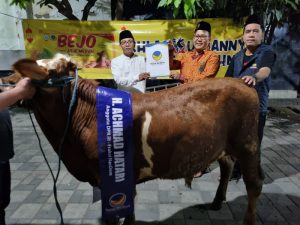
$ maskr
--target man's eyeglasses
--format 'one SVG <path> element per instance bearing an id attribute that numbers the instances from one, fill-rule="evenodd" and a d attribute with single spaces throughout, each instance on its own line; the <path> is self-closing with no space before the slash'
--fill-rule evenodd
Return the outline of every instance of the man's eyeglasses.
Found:
<path id="1" fill-rule="evenodd" d="M 195 39 L 199 39 L 204 40 L 208 38 L 208 36 L 206 35 L 195 35 L 194 37 Z"/>
<path id="2" fill-rule="evenodd" d="M 131 44 L 135 42 L 132 40 L 123 40 L 119 43 L 122 45 Z"/>

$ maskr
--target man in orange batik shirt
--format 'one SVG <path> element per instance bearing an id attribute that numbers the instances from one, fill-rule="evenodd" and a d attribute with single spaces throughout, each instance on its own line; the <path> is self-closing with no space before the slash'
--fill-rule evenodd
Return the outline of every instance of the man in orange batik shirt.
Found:
<path id="1" fill-rule="evenodd" d="M 214 52 L 209 49 L 210 41 L 211 28 L 210 24 L 204 21 L 200 21 L 197 25 L 194 33 L 193 42 L 194 49 L 191 51 L 183 53 L 179 53 L 174 60 L 174 46 L 169 43 L 170 67 L 173 70 L 180 69 L 180 74 L 172 74 L 171 78 L 180 80 L 184 83 L 192 83 L 192 82 L 208 78 L 212 78 L 216 76 L 220 66 L 220 60 L 218 55 Z"/>
<path id="2" fill-rule="evenodd" d="M 171 74 L 170 77 L 174 79 L 179 79 L 183 83 L 193 83 L 193 82 L 208 78 L 214 78 L 219 70 L 220 64 L 220 60 L 218 55 L 209 49 L 210 41 L 211 28 L 210 24 L 204 21 L 200 21 L 197 25 L 195 29 L 193 39 L 193 43 L 194 49 L 191 51 L 177 54 L 174 60 L 174 47 L 169 41 L 169 50 L 170 68 L 173 70 L 180 69 L 180 74 Z M 194 178 L 201 177 L 205 173 L 209 172 L 209 168 L 204 169 L 204 170 L 194 174 Z"/>

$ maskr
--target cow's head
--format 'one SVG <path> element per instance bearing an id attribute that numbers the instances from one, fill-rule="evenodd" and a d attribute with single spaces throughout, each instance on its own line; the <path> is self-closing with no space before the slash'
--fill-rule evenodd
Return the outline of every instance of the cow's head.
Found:
<path id="1" fill-rule="evenodd" d="M 34 60 L 32 59 L 22 59 L 13 64 L 12 68 L 14 72 L 13 74 L 7 77 L 2 78 L 2 83 L 11 84 L 15 84 L 21 79 L 25 77 L 29 77 L 33 80 L 43 80 L 55 77 L 68 76 L 73 76 L 75 73 L 77 67 L 73 60 L 68 56 L 61 54 L 57 54 L 51 59 Z"/>
<path id="2" fill-rule="evenodd" d="M 54 76 L 56 77 L 67 76 L 71 76 L 75 75 L 75 72 L 77 67 L 75 63 L 69 56 L 58 53 L 58 54 L 55 55 L 53 59 L 46 59 L 38 60 L 37 63 L 40 67 L 46 71 L 47 71 L 47 74 L 50 78 Z"/>

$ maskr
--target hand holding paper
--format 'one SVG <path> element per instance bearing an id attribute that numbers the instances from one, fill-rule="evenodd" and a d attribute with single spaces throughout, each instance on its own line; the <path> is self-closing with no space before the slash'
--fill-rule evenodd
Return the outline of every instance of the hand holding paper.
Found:
<path id="1" fill-rule="evenodd" d="M 175 79 L 180 79 L 180 75 L 182 74 L 172 73 L 174 74 L 170 74 L 170 78 Z"/>
<path id="2" fill-rule="evenodd" d="M 145 80 L 150 78 L 150 73 L 145 73 L 147 72 L 139 74 L 139 81 Z"/>

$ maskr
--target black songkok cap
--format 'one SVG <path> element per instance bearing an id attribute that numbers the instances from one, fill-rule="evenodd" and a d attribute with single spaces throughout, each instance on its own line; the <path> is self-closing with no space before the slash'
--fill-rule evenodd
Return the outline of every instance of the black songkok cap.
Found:
<path id="1" fill-rule="evenodd" d="M 195 29 L 195 33 L 197 30 L 204 30 L 209 32 L 210 34 L 211 32 L 211 26 L 208 22 L 202 21 L 200 21 L 197 25 Z"/>
<path id="2" fill-rule="evenodd" d="M 121 42 L 121 40 L 126 38 L 130 38 L 134 39 L 133 35 L 132 35 L 131 31 L 127 30 L 122 30 L 124 31 L 120 32 L 119 37 L 119 42 Z"/>
<path id="3" fill-rule="evenodd" d="M 256 24 L 260 25 L 262 30 L 264 30 L 264 27 L 262 19 L 258 16 L 254 14 L 252 15 L 250 15 L 247 19 L 245 23 L 244 28 L 249 24 Z"/>

